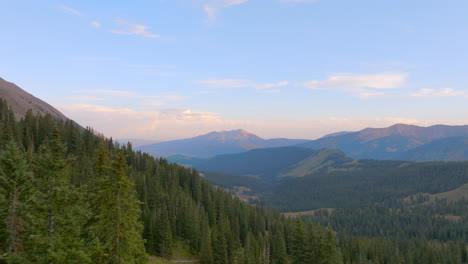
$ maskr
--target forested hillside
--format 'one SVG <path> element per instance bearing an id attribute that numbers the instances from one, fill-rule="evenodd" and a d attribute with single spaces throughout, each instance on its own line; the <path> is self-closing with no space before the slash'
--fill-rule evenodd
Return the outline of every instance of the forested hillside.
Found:
<path id="1" fill-rule="evenodd" d="M 71 121 L 59 121 L 50 116 L 35 116 L 29 111 L 22 120 L 16 121 L 12 112 L 5 101 L 0 101 L 0 217 L 0 246 L 2 263 L 145 263 L 148 254 L 170 258 L 174 245 L 182 243 L 199 258 L 200 263 L 216 264 L 229 263 L 312 263 L 319 260 L 323 263 L 341 263 L 341 254 L 331 230 L 315 226 L 307 228 L 307 233 L 302 232 L 302 224 L 260 207 L 249 205 L 233 197 L 221 189 L 214 188 L 195 171 L 133 150 L 131 144 L 119 145 L 89 129 L 83 129 Z"/>

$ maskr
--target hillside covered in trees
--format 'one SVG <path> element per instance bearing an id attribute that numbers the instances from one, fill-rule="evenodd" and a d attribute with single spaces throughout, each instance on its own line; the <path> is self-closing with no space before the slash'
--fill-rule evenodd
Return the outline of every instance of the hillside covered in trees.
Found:
<path id="1" fill-rule="evenodd" d="M 23 119 L 17 121 L 5 101 L 0 101 L 0 250 L 0 263 L 146 263 L 150 254 L 170 259 L 175 246 L 182 244 L 202 263 L 212 264 L 227 263 L 275 264 L 340 263 L 441 263 L 439 259 L 447 259 L 444 263 L 466 263 L 466 249 L 457 239 L 448 240 L 443 244 L 436 241 L 417 240 L 397 246 L 390 240 L 361 236 L 337 234 L 330 228 L 311 223 L 319 221 L 314 219 L 304 222 L 299 218 L 288 218 L 259 206 L 250 205 L 234 197 L 220 188 L 215 188 L 195 171 L 133 150 L 130 144 L 120 145 L 112 140 L 96 134 L 92 129 L 84 129 L 71 121 L 59 121 L 49 115 L 35 116 L 29 111 Z M 429 254 L 434 257 L 431 262 L 417 262 L 420 254 Z M 388 262 L 388 254 L 395 254 L 402 262 Z M 339 230 L 343 229 L 338 225 L 332 225 Z"/>
<path id="2" fill-rule="evenodd" d="M 232 196 L 221 189 L 214 188 L 195 171 L 133 150 L 130 144 L 120 145 L 88 129 L 81 128 L 72 121 L 59 121 L 50 116 L 34 116 L 30 110 L 21 121 L 16 121 L 12 112 L 5 101 L 0 101 L 0 205 L 0 246 L 2 263 L 146 263 L 148 254 L 170 258 L 175 243 L 183 243 L 198 257 L 201 263 L 298 263 L 294 259 L 306 261 L 305 254 L 307 247 L 316 249 L 314 255 L 308 256 L 310 261 L 320 259 L 325 263 L 336 263 L 342 258 L 331 230 L 315 226 L 306 229 L 313 233 L 297 233 L 295 229 L 302 231 L 302 224 L 260 207 L 249 205 Z"/>

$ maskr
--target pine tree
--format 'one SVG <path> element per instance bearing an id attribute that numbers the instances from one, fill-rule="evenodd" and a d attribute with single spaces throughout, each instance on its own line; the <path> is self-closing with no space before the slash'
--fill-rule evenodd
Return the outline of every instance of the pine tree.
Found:
<path id="1" fill-rule="evenodd" d="M 101 248 L 96 259 L 100 263 L 118 264 L 129 263 L 145 263 L 146 257 L 143 239 L 141 237 L 143 226 L 139 221 L 140 213 L 140 203 L 136 200 L 133 185 L 126 175 L 128 169 L 123 151 L 119 150 L 113 163 L 109 167 L 107 153 L 101 148 L 97 155 L 95 165 L 96 175 L 101 178 L 97 181 L 96 192 L 92 207 L 99 210 L 94 212 L 95 218 L 92 229 L 98 238 Z"/>
<path id="2" fill-rule="evenodd" d="M 305 254 L 305 230 L 303 222 L 301 218 L 302 217 L 297 217 L 293 227 L 292 233 L 291 244 L 291 251 L 292 263 L 295 264 L 304 264 Z"/>
<path id="3" fill-rule="evenodd" d="M 169 219 L 167 207 L 165 203 L 163 203 L 161 209 L 160 216 L 156 225 L 157 226 L 156 231 L 156 238 L 155 238 L 157 250 L 156 250 L 159 255 L 165 258 L 169 258 L 172 254 L 172 236 L 170 220 Z"/>
<path id="4" fill-rule="evenodd" d="M 69 161 L 66 157 L 66 149 L 59 137 L 59 131 L 55 128 L 50 139 L 40 146 L 39 153 L 35 156 L 34 167 L 36 195 L 34 200 L 30 204 L 31 208 L 29 216 L 30 216 L 26 230 L 29 239 L 25 243 L 27 259 L 36 263 L 91 263 L 90 254 L 88 246 L 83 237 L 84 233 L 84 226 L 88 219 L 89 212 L 82 194 L 70 184 L 70 180 L 68 176 L 68 169 Z"/>
<path id="5" fill-rule="evenodd" d="M 32 197 L 33 193 L 32 177 L 32 173 L 26 160 L 23 153 L 15 142 L 10 141 L 0 153 L 0 195 L 4 198 L 1 206 L 4 216 L 1 220 L 5 227 L 6 234 L 2 249 L 5 253 L 5 258 L 11 263 L 19 263 L 23 261 L 22 257 L 24 250 L 24 235 L 26 216 L 28 209 L 29 201 Z"/>
<path id="6" fill-rule="evenodd" d="M 286 245 L 283 231 L 279 229 L 279 231 L 274 232 L 271 241 L 271 259 L 272 259 L 271 263 L 274 264 L 287 264 L 290 262 L 289 261 L 286 249 Z"/>
<path id="7" fill-rule="evenodd" d="M 199 252 L 200 258 L 200 263 L 203 264 L 213 264 L 213 255 L 211 239 L 211 234 L 210 229 L 208 225 L 208 223 L 204 223 L 202 228 L 200 246 L 200 254 Z"/>
<path id="8" fill-rule="evenodd" d="M 215 238 L 216 239 L 212 240 L 213 246 L 212 245 L 213 251 L 213 259 L 215 264 L 228 264 L 228 259 L 227 250 L 226 239 L 224 234 L 221 229 L 222 228 L 216 228 L 214 234 Z M 222 227 L 222 223 L 218 226 Z"/>

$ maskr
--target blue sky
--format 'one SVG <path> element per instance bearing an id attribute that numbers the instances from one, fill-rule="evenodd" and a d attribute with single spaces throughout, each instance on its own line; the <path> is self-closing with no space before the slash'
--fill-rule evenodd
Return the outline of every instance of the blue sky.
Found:
<path id="1" fill-rule="evenodd" d="M 426 126 L 440 123 L 457 125 L 468 124 L 468 0 L 437 1 L 433 0 L 190 0 L 116 1 L 1 1 L 2 11 L 0 18 L 0 77 L 15 83 L 27 91 L 51 104 L 84 126 L 90 126 L 113 138 L 139 138 L 155 140 L 166 140 L 193 136 L 216 130 L 245 129 L 266 138 L 281 137 L 314 139 L 330 132 L 388 126 L 399 122 Z"/>

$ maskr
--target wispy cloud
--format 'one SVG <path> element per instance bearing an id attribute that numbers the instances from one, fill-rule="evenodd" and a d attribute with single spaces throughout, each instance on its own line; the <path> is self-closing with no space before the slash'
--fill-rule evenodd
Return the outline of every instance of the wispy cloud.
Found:
<path id="1" fill-rule="evenodd" d="M 205 0 L 203 5 L 203 9 L 206 15 L 205 23 L 209 24 L 210 25 L 214 24 L 217 18 L 219 11 L 224 8 L 227 8 L 246 3 L 249 1 L 247 0 Z"/>
<path id="2" fill-rule="evenodd" d="M 74 96 L 72 97 L 67 97 L 63 98 L 66 100 L 75 101 L 103 101 L 104 99 L 105 98 L 94 96 Z"/>
<path id="3" fill-rule="evenodd" d="M 319 0 L 279 0 L 279 2 L 288 3 L 314 3 L 318 1 Z"/>
<path id="4" fill-rule="evenodd" d="M 109 107 L 100 105 L 84 104 L 64 104 L 62 105 L 56 105 L 59 109 L 79 123 L 93 127 L 98 131 L 103 133 L 107 136 L 111 136 L 115 138 L 123 138 L 127 137 L 148 139 L 152 138 L 171 139 L 185 137 L 194 133 L 207 133 L 219 127 L 225 127 L 224 121 L 220 119 L 216 113 L 195 110 L 184 108 L 171 108 L 159 110 L 145 110 L 139 111 L 128 108 Z M 158 104 L 156 101 L 152 104 Z"/>
<path id="5" fill-rule="evenodd" d="M 97 28 L 101 27 L 102 25 L 100 22 L 96 21 L 92 21 L 90 24 L 92 27 Z"/>
<path id="6" fill-rule="evenodd" d="M 102 89 L 92 89 L 90 90 L 82 90 L 74 91 L 77 93 L 89 95 L 103 95 L 117 97 L 121 97 L 141 99 L 159 99 L 169 101 L 179 101 L 184 99 L 185 98 L 177 95 L 146 95 L 131 91 L 120 90 Z"/>
<path id="7" fill-rule="evenodd" d="M 285 81 L 280 81 L 282 82 L 273 83 L 259 84 L 255 86 L 255 88 L 261 90 L 274 88 L 279 87 L 285 86 L 289 85 L 289 82 Z"/>
<path id="8" fill-rule="evenodd" d="M 225 1 L 225 6 L 228 7 L 242 4 L 247 2 L 249 0 L 225 0 L 224 3 Z"/>
<path id="9" fill-rule="evenodd" d="M 129 23 L 122 19 L 117 19 L 116 22 L 121 25 L 124 26 L 124 29 L 112 30 L 108 31 L 115 34 L 128 35 L 139 35 L 148 38 L 157 38 L 161 36 L 157 34 L 155 34 L 149 31 L 150 27 L 145 25 L 135 24 Z"/>
<path id="10" fill-rule="evenodd" d="M 324 80 L 314 80 L 308 81 L 302 84 L 306 89 L 325 90 L 339 90 L 354 93 L 357 97 L 364 98 L 369 98 L 383 95 L 382 90 L 392 89 L 396 89 L 404 87 L 407 77 L 407 73 L 390 73 L 368 74 L 339 73 L 330 76 Z"/>
<path id="11" fill-rule="evenodd" d="M 116 90 L 96 89 L 94 90 L 80 90 L 75 92 L 83 94 L 99 95 L 116 96 L 124 96 L 126 97 L 131 96 L 131 97 L 139 95 L 137 93 L 129 91 L 117 90 Z"/>
<path id="12" fill-rule="evenodd" d="M 410 95 L 411 97 L 420 98 L 438 98 L 445 97 L 462 96 L 466 94 L 466 92 L 464 91 L 455 90 L 451 88 L 447 88 L 435 89 L 423 88 L 425 89 L 421 89 L 417 92 Z"/>
<path id="13" fill-rule="evenodd" d="M 356 119 L 337 117 L 326 117 L 318 119 L 292 120 L 285 119 L 259 120 L 234 120 L 223 118 L 220 114 L 207 111 L 184 108 L 170 108 L 158 110 L 135 110 L 123 107 L 109 107 L 100 105 L 84 104 L 62 104 L 57 106 L 60 111 L 81 124 L 92 127 L 108 136 L 116 138 L 141 138 L 146 139 L 169 140 L 191 137 L 207 133 L 212 131 L 229 130 L 242 128 L 265 138 L 285 137 L 292 138 L 307 138 L 311 139 L 318 138 L 326 134 L 338 131 L 357 131 L 369 127 L 387 127 L 396 123 L 412 124 L 425 126 L 440 123 L 440 120 L 419 120 L 411 117 L 399 116 L 385 116 L 372 118 Z M 463 124 L 466 120 L 452 122 L 452 124 Z"/>
<path id="14" fill-rule="evenodd" d="M 251 80 L 235 79 L 211 79 L 209 80 L 204 80 L 196 81 L 193 83 L 202 84 L 209 85 L 209 86 L 221 88 L 239 88 L 252 86 L 256 85 Z"/>
<path id="15" fill-rule="evenodd" d="M 145 69 L 174 69 L 177 67 L 174 65 L 158 65 L 140 64 L 133 64 L 129 65 L 130 68 Z"/>
<path id="16" fill-rule="evenodd" d="M 79 11 L 75 9 L 68 6 L 62 5 L 57 6 L 63 11 L 70 14 L 78 16 L 83 16 L 83 14 Z"/>
<path id="17" fill-rule="evenodd" d="M 343 90 L 354 91 L 363 89 L 367 88 L 376 89 L 394 89 L 403 87 L 405 83 L 407 74 L 403 73 L 387 73 L 373 74 L 363 75 L 355 74 L 343 73 L 341 74 L 337 74 L 330 76 L 325 80 L 312 80 L 304 83 L 304 87 L 311 89 L 330 89 Z"/>
<path id="18" fill-rule="evenodd" d="M 257 83 L 251 80 L 239 79 L 213 79 L 209 80 L 205 80 L 195 81 L 194 83 L 200 84 L 204 84 L 212 87 L 219 88 L 237 88 L 252 87 L 258 90 L 263 90 L 271 92 L 272 91 L 268 89 L 281 87 L 289 85 L 289 82 L 285 81 L 278 82 L 274 83 Z M 276 90 L 277 93 L 280 90 Z"/>
<path id="19" fill-rule="evenodd" d="M 98 57 L 90 56 L 92 57 L 82 56 L 76 56 L 74 57 L 70 57 L 71 60 L 78 61 L 117 61 L 121 59 L 118 57 Z"/>
<path id="20" fill-rule="evenodd" d="M 371 92 L 367 91 L 365 92 L 361 92 L 356 95 L 360 98 L 366 99 L 380 96 L 384 95 L 384 93 L 382 92 Z"/>

